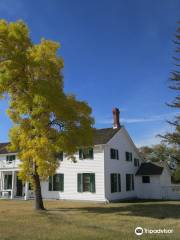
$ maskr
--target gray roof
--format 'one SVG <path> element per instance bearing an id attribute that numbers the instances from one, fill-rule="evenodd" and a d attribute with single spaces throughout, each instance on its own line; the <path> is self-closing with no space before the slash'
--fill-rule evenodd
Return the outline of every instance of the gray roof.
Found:
<path id="1" fill-rule="evenodd" d="M 11 152 L 7 150 L 7 145 L 8 147 L 9 143 L 0 143 L 0 154 L 4 154 L 9 153 Z"/>
<path id="2" fill-rule="evenodd" d="M 94 137 L 93 141 L 94 145 L 105 144 L 119 131 L 119 128 L 115 129 L 111 128 L 105 128 L 103 129 L 95 129 L 94 133 Z M 7 150 L 7 146 L 11 143 L 0 143 L 0 154 L 4 154 L 9 153 L 11 152 Z"/>
<path id="3" fill-rule="evenodd" d="M 149 162 L 144 162 L 146 163 L 142 163 L 136 174 L 137 175 L 161 175 L 163 170 L 163 167 L 157 166 L 156 164 Z"/>
<path id="4" fill-rule="evenodd" d="M 94 137 L 93 141 L 94 145 L 105 144 L 119 131 L 119 128 L 114 129 L 112 128 L 106 128 L 102 129 L 95 129 Z"/>

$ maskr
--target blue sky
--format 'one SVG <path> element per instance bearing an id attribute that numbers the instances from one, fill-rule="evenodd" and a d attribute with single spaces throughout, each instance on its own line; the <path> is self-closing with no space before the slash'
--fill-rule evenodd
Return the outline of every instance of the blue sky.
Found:
<path id="1" fill-rule="evenodd" d="M 174 46 L 173 42 L 177 21 L 180 20 L 180 0 L 135 0 L 93 0 L 89 1 L 85 0 L 30 0 L 0 0 L 0 17 L 10 21 L 15 21 L 22 18 L 29 26 L 32 39 L 37 44 L 41 38 L 51 39 L 61 43 L 61 49 L 59 53 L 63 56 L 65 64 L 64 71 L 65 91 L 68 93 L 74 93 L 78 99 L 87 101 L 93 110 L 93 115 L 96 121 L 96 128 L 112 127 L 112 107 L 118 107 L 121 112 L 120 121 L 125 125 L 131 136 L 137 145 L 156 144 L 159 140 L 155 136 L 159 133 L 163 133 L 170 129 L 166 121 L 178 113 L 176 109 L 172 109 L 166 106 L 164 102 L 170 102 L 176 94 L 168 88 L 168 80 L 170 73 L 174 68 L 172 56 L 174 52 Z M 6 114 L 6 110 L 8 106 L 6 101 L 0 101 L 0 142 L 8 141 L 8 133 L 9 129 L 12 125 Z"/>

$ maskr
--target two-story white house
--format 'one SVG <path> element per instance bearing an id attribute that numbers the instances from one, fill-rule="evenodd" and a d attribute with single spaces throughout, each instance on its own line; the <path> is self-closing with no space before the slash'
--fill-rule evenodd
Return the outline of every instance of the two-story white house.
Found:
<path id="1" fill-rule="evenodd" d="M 63 153 L 59 154 L 59 165 L 54 176 L 50 176 L 48 180 L 41 183 L 43 199 L 64 199 L 77 200 L 108 201 L 112 201 L 122 199 L 136 198 L 169 199 L 180 199 L 179 192 L 172 196 L 172 189 L 170 173 L 167 168 L 150 163 L 144 163 L 137 149 L 124 126 L 121 126 L 119 122 L 119 109 L 113 108 L 113 117 L 114 121 L 113 128 L 96 129 L 94 136 L 94 144 L 93 148 L 79 149 L 79 152 L 75 154 L 76 162 L 67 159 Z M 9 143 L 0 143 L 0 189 L 1 197 L 17 198 L 19 197 L 27 199 L 33 197 L 33 191 L 28 183 L 23 184 L 18 177 L 19 165 L 20 161 L 17 158 L 17 153 L 8 152 L 6 148 Z"/>

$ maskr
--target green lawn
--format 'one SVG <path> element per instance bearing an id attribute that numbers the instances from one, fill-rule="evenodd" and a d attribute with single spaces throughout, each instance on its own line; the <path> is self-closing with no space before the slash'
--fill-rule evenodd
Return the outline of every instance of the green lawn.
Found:
<path id="1" fill-rule="evenodd" d="M 157 202 L 153 201 L 149 202 L 126 202 L 106 204 L 63 201 L 45 201 L 45 206 L 48 210 L 44 212 L 36 212 L 33 208 L 33 201 L 0 200 L 0 240 L 32 240 L 36 239 L 47 240 L 55 240 L 59 239 L 64 240 L 88 240 L 92 239 L 99 240 L 107 240 L 146 239 L 180 239 L 180 202 L 175 201 L 167 202 Z M 138 238 L 134 233 L 134 229 L 138 226 L 154 229 L 161 228 L 174 229 L 174 234 L 154 235 L 144 235 Z"/>

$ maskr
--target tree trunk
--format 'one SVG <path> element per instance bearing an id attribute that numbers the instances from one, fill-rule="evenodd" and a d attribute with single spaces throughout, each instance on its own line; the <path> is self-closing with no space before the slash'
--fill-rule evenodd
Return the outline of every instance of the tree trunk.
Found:
<path id="1" fill-rule="evenodd" d="M 38 210 L 45 210 L 42 198 L 41 190 L 40 179 L 39 175 L 36 170 L 36 166 L 35 168 L 35 173 L 33 175 L 34 188 L 35 198 L 35 209 Z"/>

